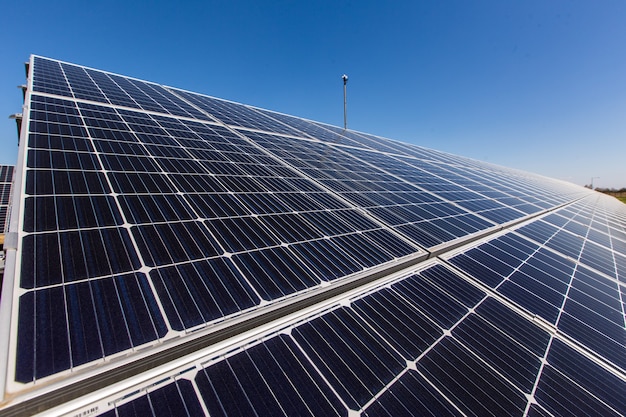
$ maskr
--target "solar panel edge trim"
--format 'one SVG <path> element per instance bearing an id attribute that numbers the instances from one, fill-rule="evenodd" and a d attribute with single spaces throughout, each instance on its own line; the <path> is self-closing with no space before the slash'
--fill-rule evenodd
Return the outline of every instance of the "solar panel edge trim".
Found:
<path id="1" fill-rule="evenodd" d="M 7 384 L 12 383 L 9 379 L 9 358 L 12 353 L 13 347 L 10 341 L 16 337 L 17 329 L 15 324 L 16 320 L 12 319 L 17 311 L 17 306 L 14 300 L 14 296 L 18 264 L 17 259 L 17 250 L 20 239 L 22 198 L 14 200 L 11 209 L 11 221 L 8 228 L 7 236 L 12 245 L 6 245 L 7 241 L 5 237 L 5 265 L 4 278 L 2 284 L 2 301 L 0 305 L 0 318 L 1 322 L 0 331 L 0 403 L 4 401 L 7 390 Z M 35 55 L 31 55 L 28 62 L 27 89 L 24 98 L 22 126 L 18 140 L 18 153 L 17 162 L 13 176 L 13 193 L 21 196 L 24 185 L 25 157 L 30 112 L 27 106 L 29 102 L 33 84 L 32 75 Z"/>

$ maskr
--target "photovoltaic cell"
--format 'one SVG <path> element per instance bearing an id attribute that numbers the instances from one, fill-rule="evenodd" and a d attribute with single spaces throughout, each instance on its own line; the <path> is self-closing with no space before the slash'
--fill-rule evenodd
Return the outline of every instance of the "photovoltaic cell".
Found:
<path id="1" fill-rule="evenodd" d="M 454 273 L 441 265 L 436 265 L 420 272 L 421 277 L 425 278 L 427 282 L 430 282 L 457 301 L 469 308 L 473 308 L 484 298 L 486 294 L 475 286 L 468 282 L 460 278 Z"/>
<path id="2" fill-rule="evenodd" d="M 408 360 L 415 360 L 420 354 L 443 334 L 441 328 L 431 321 L 427 317 L 399 295 L 390 290 L 382 290 L 374 294 L 356 301 L 353 307 L 363 318 L 371 326 Z"/>
<path id="3" fill-rule="evenodd" d="M 508 237 L 503 236 L 459 255 L 450 259 L 452 264 L 467 272 L 490 287 L 495 288 L 506 278 L 530 256 L 538 247 L 531 244 L 522 247 L 509 245 L 507 241 Z"/>
<path id="4" fill-rule="evenodd" d="M 293 331 L 293 337 L 339 395 L 351 409 L 359 409 L 375 394 L 384 388 L 405 365 L 400 355 L 392 350 L 375 336 L 367 327 L 348 310 L 338 310 L 300 326 Z"/>
<path id="5" fill-rule="evenodd" d="M 35 380 L 130 348 L 154 341 L 166 334 L 166 328 L 145 276 L 137 273 L 59 286 L 53 286 L 25 293 L 19 300 L 19 317 L 16 380 L 22 382 Z"/>
<path id="6" fill-rule="evenodd" d="M 31 197 L 25 198 L 24 231 L 29 232 L 45 232 L 49 231 L 94 228 L 101 228 L 122 225 L 122 219 L 113 199 L 108 196 L 69 196 L 51 196 Z"/>
<path id="7" fill-rule="evenodd" d="M 269 250 L 263 250 L 233 255 L 232 259 L 235 264 L 248 278 L 251 284 L 264 300 L 271 300 L 301 291 L 320 283 L 319 279 L 311 272 L 286 248 L 280 247 Z"/>
<path id="8" fill-rule="evenodd" d="M 257 305 L 260 301 L 248 283 L 234 267 L 232 263 L 221 258 L 216 258 L 210 260 L 188 263 L 155 269 L 151 273 L 151 277 L 170 323 L 175 330 L 181 330 L 204 324 L 236 312 L 245 310 Z"/>
<path id="9" fill-rule="evenodd" d="M 567 300 L 558 324 L 560 330 L 574 338 L 581 343 L 591 348 L 598 353 L 622 368 L 626 368 L 626 358 L 623 353 L 626 349 L 626 329 L 624 326 L 624 317 L 615 316 L 613 321 L 606 317 L 572 300 Z"/>
<path id="10" fill-rule="evenodd" d="M 623 414 L 626 410 L 626 401 L 622 394 L 626 386 L 625 380 L 619 378 L 580 355 L 580 354 L 559 341 L 555 341 L 547 358 L 549 364 L 560 373 L 571 381 L 578 384 L 583 387 L 591 394 L 615 409 L 618 412 Z"/>
<path id="11" fill-rule="evenodd" d="M 523 415 L 527 401 L 523 393 L 498 376 L 495 371 L 491 369 L 451 338 L 445 338 L 418 363 L 418 370 L 439 390 L 467 415 Z"/>
<path id="12" fill-rule="evenodd" d="M 443 329 L 448 329 L 464 316 L 470 310 L 459 302 L 420 275 L 415 275 L 393 285 L 392 288 L 426 314 Z"/>
<path id="13" fill-rule="evenodd" d="M 419 374 L 410 370 L 391 386 L 393 387 L 388 390 L 365 410 L 363 416 L 415 416 L 415 415 L 436 417 L 443 416 L 462 416 L 461 412 L 450 403 Z"/>
<path id="14" fill-rule="evenodd" d="M 139 269 L 139 260 L 130 240 L 128 232 L 122 228 L 102 228 L 51 233 L 33 234 L 24 237 L 22 250 L 33 255 L 29 258 L 23 257 L 21 267 L 21 285 L 25 288 L 34 288 L 105 276 L 130 272 Z M 98 257 L 90 256 L 97 253 Z"/>
<path id="15" fill-rule="evenodd" d="M 550 341 L 550 336 L 546 331 L 533 324 L 502 304 L 497 302 L 493 299 L 489 298 L 479 305 L 475 312 L 494 326 L 501 332 L 513 339 L 537 357 L 543 357 Z"/>
<path id="16" fill-rule="evenodd" d="M 546 411 L 540 406 L 537 404 L 531 404 L 526 415 L 529 417 L 549 417 L 552 415 Z"/>
<path id="17" fill-rule="evenodd" d="M 539 382 L 536 397 L 539 404 L 553 414 L 562 415 L 569 413 L 583 413 L 605 415 L 623 415 L 626 410 L 622 393 L 625 386 L 624 380 L 615 376 L 559 341 L 555 341 L 547 358 L 548 364 Z"/>
<path id="18" fill-rule="evenodd" d="M 251 414 L 289 416 L 294 415 L 310 415 L 347 416 L 347 411 L 332 392 L 292 340 L 284 337 L 277 337 L 200 372 L 195 380 L 212 416 L 246 416 Z"/>
<path id="19" fill-rule="evenodd" d="M 518 344 L 506 334 L 483 319 L 476 315 L 471 315 L 453 330 L 453 336 L 504 375 L 510 381 L 527 394 L 531 392 L 541 364 L 539 357 L 535 356 L 523 346 Z"/>
<path id="20" fill-rule="evenodd" d="M 115 407 L 115 409 L 101 415 L 104 417 L 116 417 L 163 416 L 172 417 L 185 416 L 189 417 L 204 416 L 204 412 L 194 390 L 190 381 L 186 380 L 178 380 L 161 388 L 151 391 L 145 395 L 133 401 Z"/>

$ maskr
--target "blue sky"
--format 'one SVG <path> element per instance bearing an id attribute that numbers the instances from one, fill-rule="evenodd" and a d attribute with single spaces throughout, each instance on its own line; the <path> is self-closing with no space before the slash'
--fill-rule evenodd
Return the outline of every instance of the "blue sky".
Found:
<path id="1" fill-rule="evenodd" d="M 350 128 L 573 182 L 582 185 L 595 176 L 594 186 L 622 188 L 626 182 L 626 0 L 437 1 L 219 1 L 35 1 L 6 3 L 0 18 L 0 115 L 0 164 L 14 164 L 17 155 L 15 123 L 6 116 L 21 111 L 21 93 L 15 86 L 24 83 L 24 63 L 32 53 L 337 125 L 343 125 L 342 73 L 348 74 L 348 124 Z"/>

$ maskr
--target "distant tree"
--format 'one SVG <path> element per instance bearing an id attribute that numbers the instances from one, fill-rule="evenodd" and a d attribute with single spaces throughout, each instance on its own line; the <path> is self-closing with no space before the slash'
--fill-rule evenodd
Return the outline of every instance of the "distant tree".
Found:
<path id="1" fill-rule="evenodd" d="M 615 196 L 616 195 L 625 194 L 626 192 L 626 187 L 622 187 L 621 189 L 611 188 L 604 188 L 599 187 L 595 188 L 596 191 Z M 590 188 L 590 186 L 586 185 L 585 186 L 585 187 Z"/>

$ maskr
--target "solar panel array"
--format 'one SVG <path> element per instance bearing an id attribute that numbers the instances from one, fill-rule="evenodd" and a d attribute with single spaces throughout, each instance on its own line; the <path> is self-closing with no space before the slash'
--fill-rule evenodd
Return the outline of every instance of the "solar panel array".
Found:
<path id="1" fill-rule="evenodd" d="M 155 415 L 498 415 L 626 414 L 626 207 L 613 199 L 570 184 L 375 136 L 41 57 L 31 57 L 13 214 L 19 219 L 19 230 L 10 230 L 17 244 L 8 251 L 11 274 L 2 294 L 3 355 L 8 358 L 4 387 L 5 415 L 54 407 L 57 413 L 116 416 Z"/>
<path id="2" fill-rule="evenodd" d="M 8 228 L 9 216 L 8 218 L 11 196 L 12 179 L 14 167 L 12 166 L 0 165 L 0 246 L 1 248 L 4 244 L 5 233 Z M 0 289 L 3 281 L 5 263 L 4 252 L 0 252 Z M 0 301 L 2 295 L 0 292 Z"/>
<path id="3" fill-rule="evenodd" d="M 12 166 L 0 165 L 0 234 L 4 234 L 4 233 L 8 227 L 7 221 L 8 215 L 8 209 L 10 201 L 11 191 L 11 187 L 14 167 Z"/>

